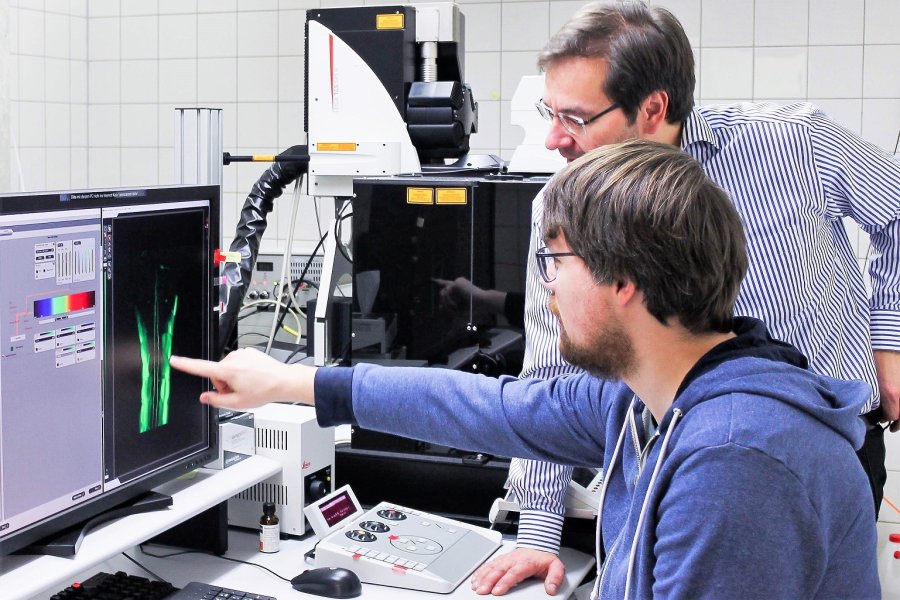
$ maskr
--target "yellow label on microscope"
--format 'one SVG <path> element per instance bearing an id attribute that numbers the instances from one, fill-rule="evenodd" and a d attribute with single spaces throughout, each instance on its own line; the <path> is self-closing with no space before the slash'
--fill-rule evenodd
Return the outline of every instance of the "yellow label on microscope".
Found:
<path id="1" fill-rule="evenodd" d="M 467 204 L 467 188 L 437 188 L 437 204 Z"/>
<path id="2" fill-rule="evenodd" d="M 407 190 L 407 204 L 433 204 L 434 188 L 425 188 L 409 187 Z"/>
<path id="3" fill-rule="evenodd" d="M 400 30 L 404 29 L 404 14 L 395 14 L 380 14 L 376 15 L 376 29 L 381 30 Z"/>

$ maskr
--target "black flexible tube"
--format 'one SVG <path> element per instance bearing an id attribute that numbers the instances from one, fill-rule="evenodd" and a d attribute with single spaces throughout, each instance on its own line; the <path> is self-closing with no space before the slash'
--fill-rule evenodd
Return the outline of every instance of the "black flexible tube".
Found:
<path id="1" fill-rule="evenodd" d="M 220 354 L 224 355 L 229 348 L 240 308 L 243 302 L 258 254 L 261 238 L 267 226 L 266 216 L 272 211 L 275 198 L 280 197 L 285 187 L 308 172 L 308 146 L 293 146 L 277 156 L 291 156 L 302 160 L 276 161 L 267 169 L 253 186 L 243 205 L 235 236 L 229 248 L 230 252 L 240 253 L 240 263 L 226 263 L 222 272 L 226 293 L 225 308 L 219 319 Z"/>

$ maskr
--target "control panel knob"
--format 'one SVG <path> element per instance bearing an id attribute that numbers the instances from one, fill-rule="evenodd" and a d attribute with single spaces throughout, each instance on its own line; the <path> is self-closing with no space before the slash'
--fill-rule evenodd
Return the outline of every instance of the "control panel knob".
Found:
<path id="1" fill-rule="evenodd" d="M 331 493 L 331 487 L 327 481 L 320 480 L 316 479 L 317 480 L 310 481 L 307 488 L 306 502 L 313 502 L 322 498 Z"/>
<path id="2" fill-rule="evenodd" d="M 362 542 L 374 542 L 378 537 L 367 531 L 360 529 L 346 532 L 346 536 L 351 539 L 355 541 Z"/>

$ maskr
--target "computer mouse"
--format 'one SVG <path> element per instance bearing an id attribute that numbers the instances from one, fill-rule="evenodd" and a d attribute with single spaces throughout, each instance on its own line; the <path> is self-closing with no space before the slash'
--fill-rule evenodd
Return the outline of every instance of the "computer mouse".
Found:
<path id="1" fill-rule="evenodd" d="M 338 567 L 323 567 L 308 570 L 298 575 L 290 581 L 295 590 L 309 594 L 340 599 L 358 597 L 362 591 L 362 586 L 359 578 L 353 571 Z"/>

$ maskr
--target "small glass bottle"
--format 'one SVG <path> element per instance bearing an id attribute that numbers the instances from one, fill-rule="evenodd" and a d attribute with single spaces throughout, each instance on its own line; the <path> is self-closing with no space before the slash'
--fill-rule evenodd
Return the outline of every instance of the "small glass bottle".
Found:
<path id="1" fill-rule="evenodd" d="M 266 553 L 274 553 L 280 551 L 280 530 L 279 519 L 275 514 L 275 504 L 272 502 L 265 502 L 263 506 L 263 515 L 260 519 L 260 528 L 259 551 Z"/>

